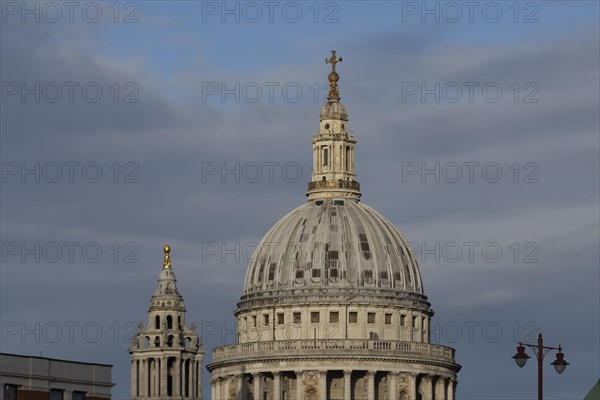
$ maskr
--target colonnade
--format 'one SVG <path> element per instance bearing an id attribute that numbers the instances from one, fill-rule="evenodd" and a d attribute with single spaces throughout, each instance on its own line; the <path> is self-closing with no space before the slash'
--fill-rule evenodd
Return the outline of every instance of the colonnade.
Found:
<path id="1" fill-rule="evenodd" d="M 168 397 L 173 397 L 187 399 L 196 399 L 201 397 L 201 361 L 192 359 L 183 359 L 176 357 L 161 356 L 159 357 L 150 357 L 132 360 L 131 377 L 132 399 L 156 399 Z"/>
<path id="2" fill-rule="evenodd" d="M 293 371 L 281 371 L 259 372 L 213 376 L 211 380 L 211 399 L 218 400 L 328 400 L 332 376 L 334 372 L 338 378 L 343 372 L 343 400 L 417 400 L 419 393 L 422 400 L 454 400 L 456 381 L 455 377 L 427 374 L 421 374 L 393 371 L 322 370 L 312 371 L 295 370 Z M 366 392 L 358 393 L 355 382 L 357 378 L 366 378 Z M 290 377 L 295 381 L 294 385 L 284 385 L 283 376 Z M 378 384 L 386 377 L 387 385 L 384 391 Z M 265 384 L 265 376 L 269 381 L 268 385 Z"/>

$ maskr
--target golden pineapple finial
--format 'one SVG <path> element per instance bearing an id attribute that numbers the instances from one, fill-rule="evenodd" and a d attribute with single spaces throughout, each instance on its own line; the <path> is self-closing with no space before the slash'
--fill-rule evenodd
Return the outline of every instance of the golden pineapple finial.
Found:
<path id="1" fill-rule="evenodd" d="M 165 244 L 164 249 L 164 257 L 163 268 L 169 269 L 171 268 L 170 257 L 169 252 L 170 254 L 171 249 L 169 245 L 167 244 Z"/>

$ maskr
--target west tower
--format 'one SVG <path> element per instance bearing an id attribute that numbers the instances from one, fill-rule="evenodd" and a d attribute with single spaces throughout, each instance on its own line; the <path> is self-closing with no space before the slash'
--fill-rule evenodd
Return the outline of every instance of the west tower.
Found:
<path id="1" fill-rule="evenodd" d="M 146 326 L 140 321 L 129 352 L 131 356 L 131 400 L 178 399 L 201 400 L 201 384 L 202 362 L 204 352 L 194 322 L 188 328 L 185 321 L 186 311 L 183 298 L 178 290 L 170 258 L 170 246 L 165 244 L 163 265 L 159 275 L 156 289 L 151 298 Z"/>

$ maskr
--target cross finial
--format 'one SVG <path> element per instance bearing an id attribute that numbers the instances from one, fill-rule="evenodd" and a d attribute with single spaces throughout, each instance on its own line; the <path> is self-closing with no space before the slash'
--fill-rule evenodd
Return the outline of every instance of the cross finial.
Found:
<path id="1" fill-rule="evenodd" d="M 342 58 L 336 56 L 336 51 L 332 49 L 331 53 L 332 53 L 330 58 L 325 60 L 326 64 L 331 64 L 333 70 L 328 74 L 328 79 L 330 83 L 329 91 L 327 99 L 330 101 L 336 101 L 340 99 L 339 95 L 339 91 L 337 83 L 339 80 L 339 76 L 335 70 L 336 65 L 338 62 L 342 62 Z"/>
<path id="2" fill-rule="evenodd" d="M 344 60 L 340 57 L 337 57 L 336 55 L 336 51 L 334 50 L 331 51 L 332 54 L 330 58 L 328 60 L 326 57 L 325 61 L 327 64 L 331 64 L 332 68 L 332 72 L 335 72 L 335 67 L 338 62 L 342 62 Z"/>

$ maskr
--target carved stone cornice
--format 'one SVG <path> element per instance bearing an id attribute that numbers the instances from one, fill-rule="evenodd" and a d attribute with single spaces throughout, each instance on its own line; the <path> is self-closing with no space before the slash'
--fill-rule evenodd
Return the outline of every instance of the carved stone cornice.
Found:
<path id="1" fill-rule="evenodd" d="M 446 368 L 456 373 L 460 370 L 461 366 L 455 363 L 432 360 L 418 360 L 405 358 L 381 357 L 374 356 L 354 357 L 341 355 L 331 356 L 298 356 L 292 357 L 273 357 L 265 356 L 253 358 L 233 358 L 226 361 L 213 362 L 207 365 L 207 369 L 211 372 L 222 367 L 237 366 L 242 366 L 257 363 L 266 364 L 264 363 L 297 362 L 321 362 L 324 360 L 330 361 L 351 362 L 361 363 L 368 362 L 392 362 L 400 364 L 416 364 L 424 366 L 428 366 Z M 365 368 L 359 368 L 355 370 L 364 370 Z"/>

